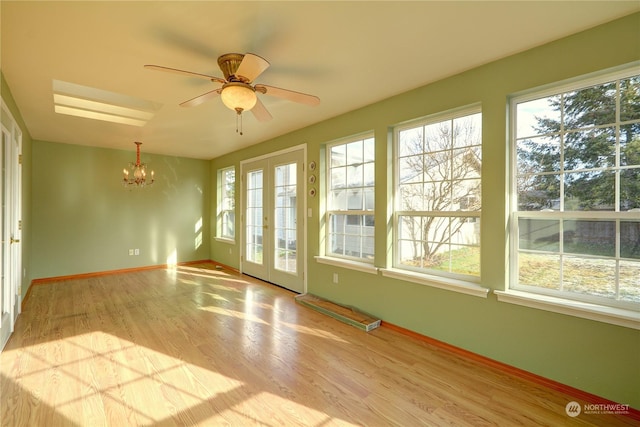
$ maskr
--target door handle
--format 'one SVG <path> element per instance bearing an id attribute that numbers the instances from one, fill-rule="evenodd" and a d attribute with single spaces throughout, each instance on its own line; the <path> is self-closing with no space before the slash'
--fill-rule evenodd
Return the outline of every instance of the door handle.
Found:
<path id="1" fill-rule="evenodd" d="M 20 239 L 18 239 L 10 238 L 10 242 L 11 244 L 15 243 L 19 243 L 20 241 Z"/>

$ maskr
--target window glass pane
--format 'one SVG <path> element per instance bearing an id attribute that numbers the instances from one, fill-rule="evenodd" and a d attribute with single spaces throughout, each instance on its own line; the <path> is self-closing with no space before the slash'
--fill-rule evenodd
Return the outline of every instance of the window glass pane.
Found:
<path id="1" fill-rule="evenodd" d="M 563 221 L 564 233 L 563 231 L 564 242 L 564 251 L 568 253 L 590 255 L 615 256 L 616 233 L 615 229 L 616 225 L 614 221 L 567 220 Z"/>
<path id="2" fill-rule="evenodd" d="M 517 160 L 517 174 L 549 172 L 559 171 L 560 167 L 560 140 L 558 136 L 552 137 L 540 137 L 524 139 L 517 142 L 516 150 Z"/>
<path id="3" fill-rule="evenodd" d="M 422 171 L 425 176 L 425 180 L 430 181 L 439 181 L 450 180 L 452 176 L 452 164 L 453 151 L 440 151 L 438 152 L 428 153 L 424 157 L 424 163 Z M 414 166 L 418 167 L 421 165 L 417 164 Z M 414 172 L 420 172 L 418 169 Z M 457 172 L 462 172 L 461 170 L 457 170 Z"/>
<path id="4" fill-rule="evenodd" d="M 616 119 L 616 82 L 609 82 L 604 84 L 589 87 L 565 94 L 564 99 L 564 128 L 568 131 L 583 128 L 587 126 L 597 126 L 615 123 Z"/>
<path id="5" fill-rule="evenodd" d="M 425 248 L 425 254 L 427 257 L 435 255 L 442 246 L 449 243 L 450 235 L 450 228 L 449 230 L 450 220 L 448 217 L 430 217 L 426 216 L 423 221 L 422 239 L 427 241 L 427 245 Z"/>
<path id="6" fill-rule="evenodd" d="M 332 189 L 345 188 L 347 187 L 346 176 L 346 168 L 342 167 L 332 168 L 330 178 L 330 186 Z"/>
<path id="7" fill-rule="evenodd" d="M 480 187 L 481 181 L 478 179 L 467 179 L 452 183 L 452 203 L 448 206 L 444 207 L 440 210 L 452 210 L 457 211 L 461 210 L 470 211 L 475 211 L 480 210 Z"/>
<path id="8" fill-rule="evenodd" d="M 359 226 L 361 222 L 361 217 L 356 215 L 347 215 L 346 218 L 346 225 L 349 226 Z M 355 231 L 354 227 L 347 227 L 349 228 L 345 228 L 345 232 L 347 233 Z"/>
<path id="9" fill-rule="evenodd" d="M 562 290 L 568 292 L 610 298 L 615 297 L 616 293 L 616 261 L 609 259 L 586 259 L 579 257 L 573 257 L 567 256 L 563 258 L 563 286 Z"/>
<path id="10" fill-rule="evenodd" d="M 424 191 L 424 186 L 421 182 L 417 184 L 406 184 L 401 186 L 399 190 L 399 209 L 404 211 L 411 210 L 420 211 L 425 210 L 424 203 L 426 199 Z"/>
<path id="11" fill-rule="evenodd" d="M 400 157 L 408 156 L 423 152 L 423 127 L 416 127 L 416 128 L 405 130 L 400 131 L 398 135 L 398 146 L 399 148 L 398 153 Z"/>
<path id="12" fill-rule="evenodd" d="M 574 132 L 566 133 L 564 156 L 564 166 L 565 170 L 576 170 L 594 168 L 610 167 L 615 165 L 616 145 L 615 128 L 599 128 Z"/>
<path id="13" fill-rule="evenodd" d="M 350 210 L 363 210 L 364 206 L 363 205 L 363 197 L 364 195 L 362 190 L 355 191 L 349 190 L 347 192 L 347 208 Z"/>
<path id="14" fill-rule="evenodd" d="M 560 287 L 560 255 L 533 253 L 520 253 L 518 256 L 518 283 L 524 285 L 532 286 L 547 289 L 554 289 L 558 290 Z"/>
<path id="15" fill-rule="evenodd" d="M 446 150 L 450 150 L 452 147 L 452 128 L 451 121 L 444 121 L 425 126 L 425 152 L 434 152 Z"/>
<path id="16" fill-rule="evenodd" d="M 479 221 L 470 221 L 466 218 L 433 217 L 429 216 L 400 216 L 399 221 L 399 262 L 407 266 L 432 269 L 463 274 L 479 274 L 479 263 L 480 225 Z"/>
<path id="17" fill-rule="evenodd" d="M 361 163 L 358 164 L 347 166 L 346 172 L 347 172 L 346 176 L 346 180 L 348 187 L 361 187 L 363 184 L 363 167 Z"/>
<path id="18" fill-rule="evenodd" d="M 402 158 L 399 159 L 399 176 L 401 184 L 413 182 L 420 182 L 424 180 L 423 172 L 424 168 L 423 161 L 423 156 L 421 155 L 419 156 L 414 156 Z"/>
<path id="19" fill-rule="evenodd" d="M 453 127 L 454 131 L 453 138 L 453 147 L 466 147 L 476 145 L 480 145 L 481 141 L 481 113 L 476 114 L 453 119 Z"/>
<path id="20" fill-rule="evenodd" d="M 630 301 L 640 303 L 640 280 L 637 279 L 640 277 L 640 262 L 624 261 L 620 261 L 619 286 L 620 299 L 624 301 Z"/>
<path id="21" fill-rule="evenodd" d="M 375 139 L 373 138 L 368 138 L 363 141 L 363 147 L 364 153 L 363 161 L 366 162 L 374 162 L 375 160 Z"/>
<path id="22" fill-rule="evenodd" d="M 367 235 L 373 235 L 374 220 L 374 216 L 372 215 L 365 215 L 364 218 L 364 224 L 366 228 L 365 227 L 364 233 Z"/>
<path id="23" fill-rule="evenodd" d="M 640 221 L 622 221 L 620 224 L 620 235 L 621 241 L 620 256 L 624 258 L 631 258 L 640 260 Z M 637 277 L 640 282 L 640 274 Z"/>
<path id="24" fill-rule="evenodd" d="M 331 147 L 330 152 L 330 167 L 332 168 L 345 165 L 346 163 L 346 145 L 339 145 Z"/>
<path id="25" fill-rule="evenodd" d="M 516 110 L 517 118 L 517 138 L 521 138 L 539 135 L 545 133 L 551 132 L 555 129 L 546 126 L 542 128 L 542 123 L 558 124 L 560 119 L 560 111 L 558 107 L 560 104 L 560 96 L 551 96 L 517 104 Z M 557 126 L 556 132 L 559 130 L 559 126 Z"/>
<path id="26" fill-rule="evenodd" d="M 222 230 L 221 235 L 225 237 L 234 237 L 235 220 L 235 216 L 225 212 L 222 216 Z"/>
<path id="27" fill-rule="evenodd" d="M 363 188 L 364 201 L 364 210 L 374 210 L 375 206 L 375 202 L 374 198 L 375 194 L 375 188 L 371 187 L 367 188 Z"/>
<path id="28" fill-rule="evenodd" d="M 374 185 L 375 181 L 375 176 L 374 163 L 365 163 L 363 166 L 363 185 L 368 186 Z"/>
<path id="29" fill-rule="evenodd" d="M 620 85 L 621 90 L 620 103 L 620 117 L 621 121 L 637 120 L 640 119 L 640 76 L 636 76 L 621 80 Z"/>
<path id="30" fill-rule="evenodd" d="M 620 211 L 628 211 L 634 209 L 640 209 L 640 167 L 627 169 L 620 171 Z"/>
<path id="31" fill-rule="evenodd" d="M 522 175 L 517 178 L 518 204 L 518 211 L 560 210 L 560 176 L 557 174 L 546 174 L 544 175 Z"/>
<path id="32" fill-rule="evenodd" d="M 330 252 L 334 254 L 342 255 L 373 260 L 374 248 L 374 240 L 373 221 L 372 216 L 352 215 L 332 215 L 331 223 L 334 229 L 330 231 Z"/>
<path id="33" fill-rule="evenodd" d="M 347 204 L 347 189 L 339 189 L 331 191 L 329 201 L 329 209 L 334 210 L 346 210 Z"/>
<path id="34" fill-rule="evenodd" d="M 418 216 L 399 216 L 398 239 L 398 257 L 400 264 L 408 266 L 422 267 L 423 254 L 422 235 L 422 217 Z"/>
<path id="35" fill-rule="evenodd" d="M 439 252 L 435 262 L 430 265 L 431 269 L 469 275 L 479 275 L 480 255 L 479 248 L 466 246 L 452 245 L 448 245 Z"/>
<path id="36" fill-rule="evenodd" d="M 541 251 L 558 252 L 560 248 L 560 222 L 557 220 L 546 220 L 526 218 L 520 218 L 518 222 L 518 229 L 519 233 L 518 246 L 520 250 L 534 250 Z"/>
<path id="37" fill-rule="evenodd" d="M 286 232 L 287 244 L 287 248 L 290 250 L 295 250 L 297 246 L 297 233 L 295 228 L 293 229 L 288 229 Z"/>
<path id="38" fill-rule="evenodd" d="M 615 210 L 615 173 L 612 171 L 600 171 L 597 170 L 585 172 L 565 174 L 565 211 L 610 211 Z"/>
<path id="39" fill-rule="evenodd" d="M 421 240 L 422 232 L 422 216 L 399 216 L 399 222 L 398 235 L 399 239 L 417 241 Z"/>
<path id="40" fill-rule="evenodd" d="M 620 126 L 620 149 L 621 155 L 620 162 L 621 166 L 629 166 L 640 165 L 640 123 L 634 123 L 636 124 Z"/>
<path id="41" fill-rule="evenodd" d="M 360 140 L 348 144 L 346 145 L 347 165 L 361 165 L 363 161 L 363 142 Z"/>

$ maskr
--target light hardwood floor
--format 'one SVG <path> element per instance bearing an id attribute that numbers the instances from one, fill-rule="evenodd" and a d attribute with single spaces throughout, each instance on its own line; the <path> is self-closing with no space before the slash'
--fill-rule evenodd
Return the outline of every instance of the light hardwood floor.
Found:
<path id="1" fill-rule="evenodd" d="M 0 357 L 1 426 L 169 426 L 174 425 L 299 426 L 441 426 L 514 426 L 630 426 L 638 423 L 626 416 L 587 414 L 570 419 L 564 409 L 573 398 L 411 337 L 385 326 L 367 333 L 295 303 L 293 292 L 205 264 L 69 280 L 34 286 L 17 323 L 15 332 Z"/>

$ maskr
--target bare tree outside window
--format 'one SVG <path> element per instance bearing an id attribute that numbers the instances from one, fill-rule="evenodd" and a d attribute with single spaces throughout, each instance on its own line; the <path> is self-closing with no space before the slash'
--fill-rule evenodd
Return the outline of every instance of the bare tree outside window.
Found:
<path id="1" fill-rule="evenodd" d="M 429 122 L 397 130 L 397 233 L 398 237 L 397 252 L 397 267 L 465 275 L 479 276 L 479 218 L 481 207 L 481 113 L 465 114 L 434 122 Z"/>

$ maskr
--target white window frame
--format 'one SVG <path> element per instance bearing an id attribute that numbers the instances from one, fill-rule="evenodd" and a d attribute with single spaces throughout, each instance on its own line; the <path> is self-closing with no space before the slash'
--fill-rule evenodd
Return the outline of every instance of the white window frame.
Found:
<path id="1" fill-rule="evenodd" d="M 509 106 L 510 120 L 509 140 L 510 154 L 509 160 L 510 182 L 510 228 L 509 281 L 505 291 L 494 291 L 500 301 L 512 303 L 629 327 L 640 329 L 640 304 L 627 301 L 619 301 L 610 298 L 559 290 L 548 290 L 541 287 L 522 285 L 518 283 L 519 237 L 519 219 L 523 218 L 556 220 L 561 223 L 565 220 L 574 220 L 613 221 L 619 234 L 620 222 L 626 220 L 640 220 L 640 212 L 619 212 L 617 205 L 615 211 L 568 211 L 551 209 L 540 211 L 518 211 L 517 167 L 516 147 L 517 139 L 517 105 L 524 102 L 557 95 L 592 86 L 626 78 L 640 74 L 640 65 L 636 62 L 631 67 L 593 74 L 511 97 Z M 616 241 L 616 255 L 612 257 L 601 256 L 596 258 L 615 259 L 616 265 L 620 261 L 619 250 L 619 241 Z M 617 109 L 615 127 L 620 127 L 619 111 Z M 570 254 L 587 260 L 588 255 Z M 559 248 L 559 256 L 566 254 Z M 562 166 L 557 173 L 564 174 Z M 617 163 L 612 169 L 619 170 Z"/>
<path id="2" fill-rule="evenodd" d="M 219 169 L 217 175 L 217 216 L 216 239 L 222 241 L 235 242 L 236 229 L 235 212 L 236 201 L 235 198 L 236 193 L 235 188 L 237 178 L 237 174 L 234 166 Z M 227 185 L 226 177 L 229 172 L 234 172 L 234 180 L 232 185 L 234 190 L 234 197 L 230 198 L 226 194 L 228 190 Z M 225 233 L 225 222 L 229 220 L 229 218 L 233 218 L 233 232 L 227 236 Z M 232 209 L 225 209 L 228 200 L 230 200 L 233 207 Z"/>
<path id="3" fill-rule="evenodd" d="M 399 236 L 400 216 L 464 217 L 478 222 L 481 217 L 481 210 L 471 211 L 400 211 L 400 205 L 399 184 L 400 180 L 399 161 L 399 135 L 401 131 L 452 120 L 471 115 L 478 114 L 482 115 L 482 110 L 479 104 L 469 106 L 440 113 L 396 126 L 393 131 L 393 150 L 394 156 L 393 160 L 394 176 L 393 188 L 394 200 L 393 225 L 393 263 L 391 268 L 381 272 L 386 276 L 404 278 L 415 282 L 467 293 L 478 296 L 485 297 L 489 290 L 478 285 L 481 280 L 480 275 L 469 275 L 438 270 L 406 266 L 400 264 Z M 478 247 L 481 252 L 481 238 Z M 482 174 L 478 178 L 482 183 Z M 480 141 L 480 148 L 482 151 L 482 141 Z"/>
<path id="4" fill-rule="evenodd" d="M 358 256 L 351 256 L 343 254 L 335 253 L 331 251 L 331 236 L 332 232 L 331 223 L 331 215 L 344 215 L 347 217 L 355 216 L 359 218 L 366 216 L 370 216 L 375 218 L 375 208 L 369 209 L 349 210 L 331 209 L 331 201 L 330 201 L 332 189 L 331 184 L 331 150 L 337 146 L 346 145 L 356 142 L 364 142 L 372 139 L 374 146 L 373 159 L 362 164 L 367 163 L 372 165 L 374 169 L 374 182 L 375 180 L 375 134 L 371 131 L 365 133 L 339 139 L 330 143 L 326 144 L 325 174 L 326 182 L 324 186 L 325 190 L 326 209 L 324 213 L 325 221 L 325 239 L 324 256 L 315 258 L 320 262 L 336 265 L 363 271 L 375 273 L 376 271 L 373 266 L 375 255 L 375 225 L 369 226 L 372 233 L 365 236 L 370 237 L 373 242 L 371 257 L 367 258 Z M 354 188 L 363 190 L 370 187 L 363 182 L 361 186 Z M 375 181 L 374 183 L 373 202 L 375 205 Z M 365 235 L 361 234 L 359 235 L 361 243 Z"/>

